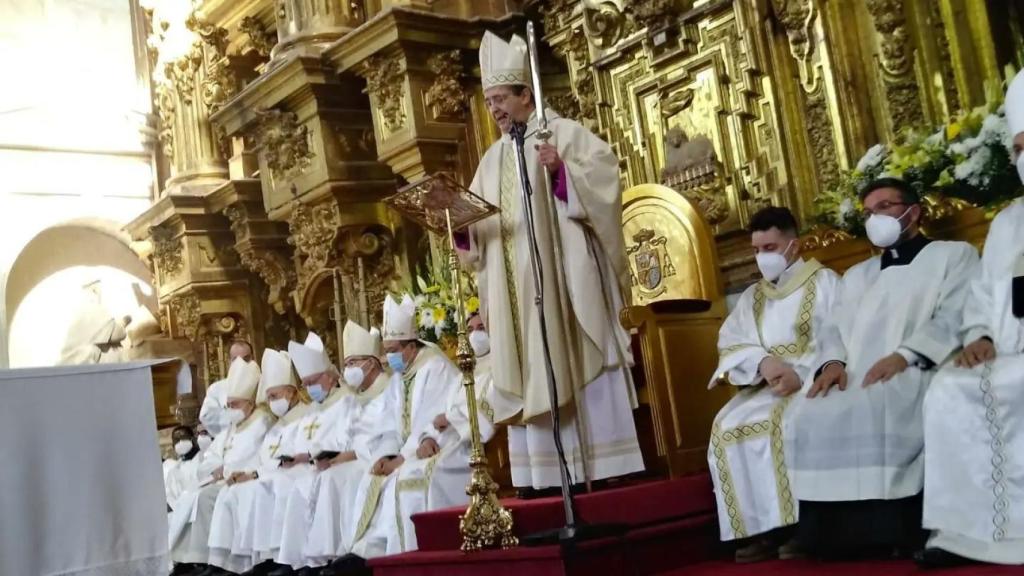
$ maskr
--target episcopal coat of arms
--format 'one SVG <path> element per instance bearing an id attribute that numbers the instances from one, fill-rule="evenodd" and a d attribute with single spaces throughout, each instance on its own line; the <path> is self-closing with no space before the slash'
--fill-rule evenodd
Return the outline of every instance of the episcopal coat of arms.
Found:
<path id="1" fill-rule="evenodd" d="M 632 237 L 635 244 L 627 248 L 627 255 L 631 256 L 631 269 L 632 285 L 639 288 L 646 298 L 654 297 L 664 292 L 663 280 L 667 277 L 675 275 L 676 271 L 671 262 L 666 246 L 668 239 L 664 236 L 655 236 L 654 230 L 643 228 Z"/>

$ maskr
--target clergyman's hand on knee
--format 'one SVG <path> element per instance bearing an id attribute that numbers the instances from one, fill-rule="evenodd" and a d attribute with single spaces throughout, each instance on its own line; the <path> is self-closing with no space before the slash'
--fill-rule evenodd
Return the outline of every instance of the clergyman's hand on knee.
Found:
<path id="1" fill-rule="evenodd" d="M 816 378 L 807 395 L 808 398 L 825 397 L 833 387 L 838 387 L 840 391 L 844 391 L 847 386 L 847 375 L 844 366 L 839 362 L 833 362 L 828 364 Z"/>
<path id="2" fill-rule="evenodd" d="M 982 337 L 966 346 L 956 357 L 954 363 L 956 367 L 972 368 L 978 365 L 989 361 L 995 358 L 996 352 L 994 345 L 990 339 L 986 337 Z"/>
<path id="3" fill-rule="evenodd" d="M 787 368 L 782 375 L 769 383 L 769 387 L 774 394 L 779 397 L 786 397 L 800 390 L 802 385 L 799 377 L 795 371 L 791 368 Z"/>

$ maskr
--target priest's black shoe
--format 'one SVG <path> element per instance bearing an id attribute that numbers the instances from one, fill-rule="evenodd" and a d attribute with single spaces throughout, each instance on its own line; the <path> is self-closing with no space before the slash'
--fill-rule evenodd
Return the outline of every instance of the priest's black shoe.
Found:
<path id="1" fill-rule="evenodd" d="M 241 574 L 241 576 L 268 576 L 276 570 L 285 569 L 291 570 L 286 565 L 277 564 L 271 561 L 266 561 L 253 567 L 252 569 Z"/>
<path id="2" fill-rule="evenodd" d="M 958 567 L 977 563 L 976 561 L 963 557 L 940 548 L 927 548 L 914 554 L 914 561 L 923 569 L 937 569 Z"/>
<path id="3" fill-rule="evenodd" d="M 197 571 L 202 565 L 187 563 L 176 563 L 171 573 L 171 576 L 184 576 Z"/>
<path id="4" fill-rule="evenodd" d="M 334 560 L 327 568 L 320 572 L 320 576 L 368 576 L 372 574 L 372 570 L 367 567 L 365 559 L 357 555 L 351 553 Z"/>

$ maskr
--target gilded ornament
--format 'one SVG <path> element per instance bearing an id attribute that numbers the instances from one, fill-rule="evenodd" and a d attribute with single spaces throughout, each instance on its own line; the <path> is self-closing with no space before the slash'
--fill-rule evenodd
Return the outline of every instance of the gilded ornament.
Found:
<path id="1" fill-rule="evenodd" d="M 542 16 L 545 34 L 551 35 L 561 27 L 563 20 L 568 19 L 571 15 L 576 0 L 546 0 L 541 6 L 540 11 Z"/>
<path id="2" fill-rule="evenodd" d="M 249 15 L 242 19 L 239 25 L 239 31 L 243 33 L 248 37 L 250 46 L 260 57 L 269 58 L 272 49 L 277 43 L 277 37 L 276 33 L 265 29 L 261 21 L 257 17 Z"/>
<path id="3" fill-rule="evenodd" d="M 295 246 L 304 259 L 298 273 L 298 285 L 296 290 L 299 295 L 304 294 L 314 276 L 326 269 L 328 262 L 336 255 L 335 242 L 340 224 L 340 210 L 336 202 L 329 201 L 312 207 L 296 199 L 293 203 L 293 207 L 289 224 L 291 235 L 288 242 Z"/>
<path id="4" fill-rule="evenodd" d="M 249 240 L 251 235 L 246 210 L 238 203 L 226 207 L 223 212 L 228 218 L 236 240 L 235 249 L 243 266 L 260 277 L 267 287 L 266 300 L 278 314 L 283 314 L 292 306 L 291 291 L 296 282 L 296 274 L 291 262 L 286 256 L 275 250 L 255 248 Z"/>
<path id="5" fill-rule="evenodd" d="M 434 117 L 461 117 L 467 109 L 468 96 L 461 82 L 462 70 L 461 52 L 457 49 L 448 51 L 439 52 L 431 56 L 427 62 L 428 67 L 435 75 L 435 80 L 425 93 L 425 103 L 434 109 Z"/>
<path id="6" fill-rule="evenodd" d="M 922 199 L 922 204 L 923 212 L 922 219 L 929 222 L 934 222 L 954 215 L 962 211 L 974 207 L 971 203 L 963 199 L 943 196 L 938 194 L 925 194 Z"/>
<path id="7" fill-rule="evenodd" d="M 616 45 L 626 32 L 626 18 L 619 3 L 611 0 L 583 0 L 584 29 L 590 42 L 600 48 L 610 48 Z"/>
<path id="8" fill-rule="evenodd" d="M 546 95 L 547 104 L 562 117 L 578 121 L 581 121 L 581 108 L 580 103 L 575 94 L 570 91 L 559 93 Z"/>
<path id="9" fill-rule="evenodd" d="M 888 73 L 895 76 L 902 75 L 909 71 L 913 49 L 909 44 L 909 37 L 906 27 L 906 20 L 902 0 L 866 0 L 867 8 L 873 19 L 875 28 L 880 37 L 881 49 L 881 62 L 884 70 Z"/>
<path id="10" fill-rule="evenodd" d="M 791 55 L 797 60 L 802 84 L 805 91 L 812 92 L 816 90 L 816 83 L 819 77 L 815 69 L 813 58 L 815 44 L 813 40 L 813 33 L 817 12 L 812 0 L 773 0 L 773 5 L 777 16 L 787 36 Z"/>
<path id="11" fill-rule="evenodd" d="M 561 57 L 565 58 L 570 69 L 574 70 L 573 89 L 574 102 L 566 97 L 552 99 L 566 109 L 572 112 L 578 107 L 579 112 L 574 116 L 569 116 L 579 121 L 587 120 L 596 121 L 597 113 L 597 95 L 593 69 L 590 60 L 590 53 L 586 35 L 579 29 L 572 32 L 567 43 L 560 47 L 557 52 Z"/>
<path id="12" fill-rule="evenodd" d="M 818 227 L 801 236 L 800 243 L 801 249 L 806 252 L 822 249 L 855 238 L 846 231 L 832 228 Z"/>
<path id="13" fill-rule="evenodd" d="M 296 113 L 270 109 L 255 112 L 260 119 L 255 130 L 255 147 L 261 154 L 275 179 L 282 180 L 294 179 L 308 168 L 314 155 L 310 148 L 308 128 L 299 122 Z"/>
<path id="14" fill-rule="evenodd" d="M 195 342 L 199 334 L 201 317 L 201 303 L 199 298 L 195 293 L 191 292 L 184 295 L 177 296 L 170 301 L 170 309 L 183 335 L 190 341 Z"/>
<path id="15" fill-rule="evenodd" d="M 626 17 L 634 22 L 637 29 L 644 28 L 651 30 L 663 27 L 670 23 L 670 19 L 678 13 L 678 7 L 675 0 L 636 0 L 627 3 L 624 10 Z"/>
<path id="16" fill-rule="evenodd" d="M 840 174 L 835 143 L 825 97 L 819 91 L 806 97 L 805 113 L 807 133 L 812 153 L 815 159 L 819 178 L 823 188 L 830 188 L 838 179 Z"/>
<path id="17" fill-rule="evenodd" d="M 391 56 L 374 56 L 367 59 L 363 68 L 363 75 L 367 82 L 367 87 L 363 92 L 371 96 L 387 130 L 392 131 L 399 129 L 404 125 L 405 115 L 403 104 L 404 94 L 404 79 L 401 69 L 400 57 L 396 54 Z"/>
<path id="18" fill-rule="evenodd" d="M 165 226 L 155 226 L 150 228 L 150 236 L 153 246 L 153 261 L 164 281 L 178 274 L 183 269 L 183 246 L 180 238 L 174 230 Z"/>

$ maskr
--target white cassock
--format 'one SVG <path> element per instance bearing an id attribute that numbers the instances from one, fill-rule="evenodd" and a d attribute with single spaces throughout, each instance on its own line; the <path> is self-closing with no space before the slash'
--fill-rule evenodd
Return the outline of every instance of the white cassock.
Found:
<path id="1" fill-rule="evenodd" d="M 388 555 L 416 550 L 418 546 L 412 516 L 421 512 L 468 504 L 466 490 L 470 477 L 471 433 L 465 388 L 460 385 L 451 387 L 444 412 L 450 426 L 442 432 L 432 428 L 423 434 L 423 438 L 432 437 L 441 449 L 436 455 L 426 459 L 407 460 L 396 472 L 395 481 L 389 482 L 383 498 L 394 505 L 396 529 L 389 531 L 386 551 Z M 475 382 L 481 443 L 486 443 L 493 437 L 496 423 L 513 416 L 522 409 L 518 399 L 507 396 L 493 386 L 490 354 L 477 359 Z"/>
<path id="2" fill-rule="evenodd" d="M 394 397 L 387 393 L 392 380 L 389 374 L 381 373 L 373 384 L 364 391 L 352 394 L 342 401 L 346 403 L 345 425 L 336 427 L 337 437 L 335 441 L 339 452 L 354 451 L 357 459 L 335 465 L 317 474 L 311 499 L 313 511 L 303 552 L 306 564 L 317 567 L 349 552 L 355 539 L 358 524 L 354 511 L 369 508 L 372 500 L 375 508 L 375 497 L 362 501 L 357 500 L 360 484 L 376 460 L 388 454 L 382 450 L 394 445 L 384 435 L 384 419 L 391 416 Z M 367 513 L 372 516 L 373 508 Z"/>
<path id="3" fill-rule="evenodd" d="M 228 384 L 226 379 L 212 383 L 207 390 L 200 411 L 199 420 L 213 437 L 219 436 L 229 428 L 231 424 L 226 411 L 227 393 Z"/>
<path id="4" fill-rule="evenodd" d="M 282 447 L 288 445 L 297 434 L 301 433 L 300 424 L 311 408 L 309 404 L 299 402 L 281 418 L 277 420 L 264 437 L 258 452 L 256 467 L 245 471 L 259 473 L 257 479 L 225 487 L 217 496 L 212 516 L 209 541 L 210 557 L 208 563 L 232 572 L 240 573 L 251 569 L 257 559 L 253 550 L 253 541 L 257 515 L 264 521 L 263 525 L 270 526 L 265 517 L 273 515 L 273 500 L 264 498 L 264 494 L 271 491 L 275 476 L 281 474 L 278 457 Z"/>
<path id="5" fill-rule="evenodd" d="M 281 564 L 294 565 L 297 569 L 305 565 L 304 545 L 313 513 L 313 488 L 318 473 L 314 464 L 299 464 L 275 476 L 273 485 L 274 509 L 273 519 L 269 530 L 261 525 L 257 525 L 254 544 L 260 559 L 272 559 Z M 300 422 L 298 431 L 284 453 L 289 455 L 308 454 L 313 457 L 324 451 L 339 451 L 338 429 L 347 426 L 348 403 L 344 400 L 352 394 L 351 389 L 343 382 L 333 388 L 322 404 L 312 404 L 312 410 Z"/>
<path id="6" fill-rule="evenodd" d="M 168 506 L 173 508 L 178 498 L 186 492 L 197 490 L 199 486 L 199 467 L 203 460 L 201 451 L 188 461 L 179 459 L 173 460 L 174 464 L 167 472 L 165 479 L 165 488 Z"/>
<path id="7" fill-rule="evenodd" d="M 401 455 L 406 462 L 388 477 L 366 474 L 360 480 L 355 501 L 364 503 L 362 510 L 352 510 L 348 520 L 357 526 L 353 538 L 352 552 L 364 558 L 372 558 L 385 554 L 388 542 L 394 538 L 403 539 L 404 524 L 397 515 L 394 498 L 389 499 L 381 496 L 387 493 L 404 466 L 418 462 L 416 452 L 421 440 L 433 430 L 433 419 L 445 410 L 451 390 L 461 384 L 461 373 L 437 347 L 427 346 L 420 350 L 412 365 L 403 373 L 395 373 L 386 393 L 390 398 L 387 403 L 390 413 L 383 417 L 379 453 L 386 455 Z M 425 476 L 429 482 L 431 470 Z"/>
<path id="8" fill-rule="evenodd" d="M 581 125 L 548 111 L 552 140 L 564 163 L 565 201 L 555 199 L 543 176 L 545 169 L 538 160 L 535 115 L 528 124 L 525 149 L 529 180 L 532 184 L 537 240 L 545 277 L 545 319 L 548 330 L 552 365 L 558 389 L 563 442 L 573 482 L 608 478 L 644 470 L 632 414 L 637 400 L 628 367 L 632 362 L 628 334 L 617 321 L 629 283 L 621 224 L 621 195 L 618 162 L 609 146 Z M 470 189 L 502 210 L 500 215 L 471 226 L 468 261 L 476 264 L 481 307 L 490 334 L 496 386 L 507 394 L 522 399 L 524 427 L 509 428 L 510 460 L 514 485 L 540 488 L 561 485 L 553 439 L 551 412 L 539 317 L 534 302 L 534 286 L 512 139 L 506 135 L 486 150 Z"/>
<path id="9" fill-rule="evenodd" d="M 788 406 L 801 392 L 783 398 L 775 395 L 764 383 L 758 367 L 766 356 L 777 356 L 794 369 L 805 389 L 811 383 L 818 367 L 841 345 L 837 328 L 829 322 L 838 296 L 840 277 L 816 261 L 797 260 L 774 284 L 763 280 L 745 290 L 721 328 L 718 345 L 720 358 L 711 387 L 721 382 L 741 389 L 719 412 L 713 424 L 708 456 L 716 493 L 721 539 L 732 540 L 756 535 L 798 522 L 798 505 L 792 494 L 786 459 L 789 448 L 783 438 L 784 423 L 788 418 Z"/>
<path id="10" fill-rule="evenodd" d="M 226 482 L 221 480 L 187 492 L 180 496 L 172 507 L 169 532 L 169 544 L 173 561 L 179 563 L 207 563 L 209 559 L 208 541 L 213 510 L 217 497 Z M 269 411 L 259 407 L 244 421 L 216 438 L 208 450 L 207 456 L 199 466 L 200 478 L 206 476 L 222 465 L 224 478 L 235 472 L 254 470 L 258 461 L 258 451 L 265 435 L 272 425 L 275 418 Z"/>
<path id="11" fill-rule="evenodd" d="M 846 362 L 848 385 L 846 391 L 833 390 L 826 396 L 808 400 L 804 394 L 792 400 L 786 422 L 786 442 L 793 491 L 799 500 L 825 502 L 905 499 L 919 494 L 923 488 L 924 458 L 922 402 L 932 372 L 913 366 L 888 381 L 863 388 L 864 377 L 877 361 L 904 348 L 939 365 L 959 346 L 958 330 L 969 279 L 975 271 L 978 259 L 976 250 L 965 242 L 933 241 L 924 245 L 909 263 L 893 264 L 881 269 L 881 256 L 873 257 L 849 269 L 844 276 L 836 316 L 846 355 L 833 358 Z"/>
<path id="12" fill-rule="evenodd" d="M 963 328 L 965 346 L 984 336 L 991 339 L 996 349 L 996 360 L 969 370 L 948 364 L 934 377 L 924 401 L 925 473 L 924 528 L 936 530 L 928 544 L 979 561 L 1008 564 L 1024 564 L 1024 384 L 1024 323 L 1012 313 L 1012 279 L 1024 252 L 1024 203 L 1018 200 L 999 213 L 991 224 L 983 255 L 981 274 L 973 279 L 964 309 Z"/>

